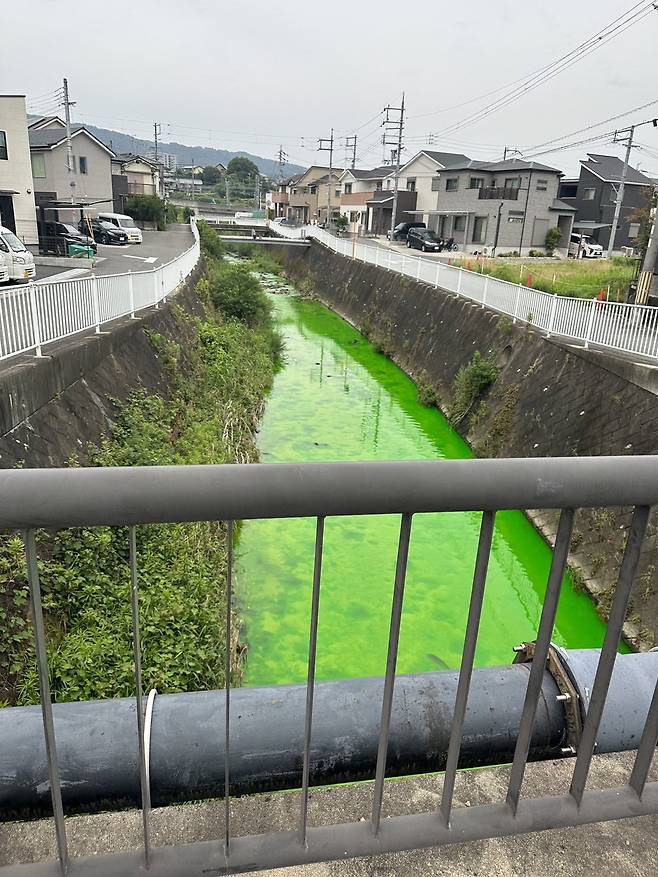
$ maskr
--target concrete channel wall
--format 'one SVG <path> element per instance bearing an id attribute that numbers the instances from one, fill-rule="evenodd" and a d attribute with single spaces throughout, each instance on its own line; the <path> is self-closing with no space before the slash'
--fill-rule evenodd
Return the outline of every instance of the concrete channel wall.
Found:
<path id="1" fill-rule="evenodd" d="M 288 274 L 301 290 L 314 295 L 364 333 L 416 381 L 435 388 L 445 414 L 450 412 L 458 370 L 468 365 L 475 352 L 493 356 L 501 371 L 492 389 L 456 427 L 478 455 L 508 457 L 612 455 L 658 453 L 658 400 L 652 389 L 656 384 L 653 369 L 592 352 L 566 347 L 529 328 L 457 296 L 388 271 L 337 255 L 315 242 L 306 251 L 292 250 L 280 254 Z M 630 513 L 623 508 L 580 511 L 572 543 L 571 563 L 578 584 L 592 592 L 604 618 L 610 607 Z M 658 607 L 656 569 L 658 565 L 657 521 L 654 512 L 625 632 L 631 644 L 649 648 L 657 643 Z M 557 514 L 530 514 L 534 522 L 551 541 L 556 529 Z"/>

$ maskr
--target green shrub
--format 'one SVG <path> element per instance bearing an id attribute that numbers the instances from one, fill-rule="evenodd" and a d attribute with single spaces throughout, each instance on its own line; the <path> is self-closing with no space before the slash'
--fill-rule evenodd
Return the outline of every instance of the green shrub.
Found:
<path id="1" fill-rule="evenodd" d="M 130 216 L 137 221 L 154 223 L 161 231 L 165 228 L 166 219 L 165 202 L 156 195 L 136 195 L 128 198 L 125 203 L 125 212 Z"/>
<path id="2" fill-rule="evenodd" d="M 560 229 L 556 226 L 548 229 L 545 239 L 545 247 L 549 255 L 553 255 L 554 252 L 562 237 Z"/>
<path id="3" fill-rule="evenodd" d="M 271 305 L 261 286 L 247 266 L 239 264 L 224 264 L 212 267 L 209 280 L 211 301 L 225 318 L 239 320 L 251 328 L 268 324 L 271 320 Z"/>
<path id="4" fill-rule="evenodd" d="M 477 350 L 468 365 L 460 369 L 454 381 L 453 390 L 453 401 L 450 411 L 450 420 L 453 425 L 458 425 L 470 412 L 475 404 L 498 377 L 499 371 L 492 356 L 483 358 Z"/>
<path id="5" fill-rule="evenodd" d="M 417 384 L 417 399 L 419 403 L 425 407 L 438 407 L 440 401 L 439 396 L 435 388 L 420 378 Z"/>
<path id="6" fill-rule="evenodd" d="M 224 245 L 216 231 L 209 226 L 205 221 L 199 221 L 197 227 L 200 238 L 201 247 L 205 257 L 211 260 L 219 261 L 223 259 L 225 252 Z"/>

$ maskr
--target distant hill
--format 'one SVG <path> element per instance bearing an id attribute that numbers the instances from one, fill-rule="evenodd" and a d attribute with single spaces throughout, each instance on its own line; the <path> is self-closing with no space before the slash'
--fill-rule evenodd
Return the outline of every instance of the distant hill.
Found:
<path id="1" fill-rule="evenodd" d="M 160 147 L 163 152 L 175 154 L 180 165 L 191 165 L 204 166 L 222 164 L 227 165 L 230 160 L 237 156 L 243 156 L 252 160 L 263 174 L 271 178 L 276 176 L 280 167 L 275 160 L 265 158 L 242 151 L 232 151 L 199 146 L 189 146 L 182 144 L 161 142 Z M 143 140 L 124 133 L 98 127 L 85 123 L 85 127 L 97 137 L 112 148 L 116 152 L 126 152 L 145 153 L 148 148 L 153 147 L 153 141 Z M 295 164 L 286 164 L 284 168 L 285 175 L 290 175 L 303 171 L 305 168 Z"/>

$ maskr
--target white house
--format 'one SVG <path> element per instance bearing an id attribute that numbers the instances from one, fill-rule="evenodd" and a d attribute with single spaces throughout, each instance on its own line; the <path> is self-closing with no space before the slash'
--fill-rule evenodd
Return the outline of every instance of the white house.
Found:
<path id="1" fill-rule="evenodd" d="M 11 230 L 27 244 L 36 244 L 38 240 L 33 180 L 31 168 L 25 100 L 24 95 L 0 95 L 0 223 Z"/>
<path id="2" fill-rule="evenodd" d="M 437 188 L 437 172 L 452 165 L 467 163 L 469 158 L 462 154 L 423 149 L 419 152 L 404 165 L 400 169 L 399 181 L 398 186 L 401 191 L 416 192 L 416 216 L 410 215 L 406 217 L 410 222 L 415 218 L 422 220 L 424 214 L 428 216 L 428 211 L 436 211 L 438 195 Z M 385 188 L 390 189 L 394 188 L 394 179 L 392 175 L 386 180 Z M 404 221 L 404 217 L 399 216 L 399 221 Z M 428 225 L 435 228 L 431 220 Z"/>

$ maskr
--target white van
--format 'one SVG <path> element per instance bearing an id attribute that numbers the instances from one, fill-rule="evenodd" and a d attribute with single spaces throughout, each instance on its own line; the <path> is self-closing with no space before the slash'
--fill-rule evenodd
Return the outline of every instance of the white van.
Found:
<path id="1" fill-rule="evenodd" d="M 601 258 L 603 255 L 603 249 L 602 245 L 592 240 L 589 236 L 573 233 L 571 236 L 568 251 L 568 256 L 576 258 Z"/>
<path id="2" fill-rule="evenodd" d="M 141 244 L 143 240 L 141 231 L 136 225 L 133 219 L 129 216 L 116 213 L 98 213 L 98 219 L 109 223 L 122 230 L 127 234 L 129 243 L 136 243 Z"/>
<path id="3" fill-rule="evenodd" d="M 16 236 L 12 231 L 7 228 L 0 226 L 0 253 L 6 265 L 8 276 L 4 281 L 1 278 L 1 267 L 0 271 L 0 283 L 8 280 L 28 280 L 36 277 L 36 269 L 33 255 Z"/>
<path id="4" fill-rule="evenodd" d="M 0 284 L 8 282 L 9 278 L 8 270 L 6 261 L 2 252 L 0 252 Z"/>

